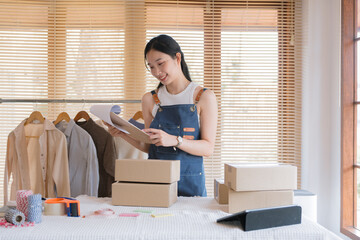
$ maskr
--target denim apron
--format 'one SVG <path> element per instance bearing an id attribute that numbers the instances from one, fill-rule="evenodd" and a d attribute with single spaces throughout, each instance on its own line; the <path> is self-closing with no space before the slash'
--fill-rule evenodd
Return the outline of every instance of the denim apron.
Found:
<path id="1" fill-rule="evenodd" d="M 203 157 L 192 155 L 175 147 L 166 147 L 160 146 L 158 147 L 151 143 L 149 151 L 149 159 L 180 160 L 180 180 L 178 183 L 178 196 L 201 196 L 206 197 L 207 195 L 205 184 L 205 178 L 203 161 Z M 196 105 L 202 93 L 206 89 L 202 89 L 196 98 L 195 104 L 184 104 L 165 106 L 161 106 L 155 90 L 151 92 L 155 101 L 159 108 L 150 126 L 150 128 L 160 129 L 171 135 L 180 136 L 186 139 L 199 140 L 200 136 L 199 122 Z"/>

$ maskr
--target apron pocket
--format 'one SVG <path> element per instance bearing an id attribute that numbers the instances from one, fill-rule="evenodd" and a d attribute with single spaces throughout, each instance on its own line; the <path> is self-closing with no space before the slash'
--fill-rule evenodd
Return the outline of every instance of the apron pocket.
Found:
<path id="1" fill-rule="evenodd" d="M 160 123 L 158 126 L 158 128 L 171 135 L 180 136 L 180 134 L 181 130 L 180 125 L 170 124 L 166 124 Z M 156 147 L 157 151 L 157 152 L 167 154 L 176 154 L 178 153 L 178 149 L 173 147 L 169 147 L 159 146 L 160 147 Z"/>
<path id="2" fill-rule="evenodd" d="M 178 153 L 178 149 L 176 147 L 175 149 L 172 147 L 168 147 L 158 146 L 160 147 L 156 147 L 158 153 L 171 154 L 176 154 Z"/>
<path id="3" fill-rule="evenodd" d="M 206 194 L 205 183 L 205 178 L 204 174 L 202 158 L 200 157 L 199 157 L 201 160 L 196 159 L 197 157 L 193 156 L 192 159 L 188 159 L 181 162 L 181 171 L 180 176 L 181 174 L 180 180 L 178 184 L 179 191 L 179 195 L 184 196 L 205 196 Z"/>

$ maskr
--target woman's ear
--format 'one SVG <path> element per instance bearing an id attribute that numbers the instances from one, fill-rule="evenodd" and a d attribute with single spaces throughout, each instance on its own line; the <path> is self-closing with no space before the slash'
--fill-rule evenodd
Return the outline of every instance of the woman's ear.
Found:
<path id="1" fill-rule="evenodd" d="M 181 54 L 182 53 L 178 52 L 176 54 L 176 59 L 178 64 L 180 65 L 181 63 Z"/>

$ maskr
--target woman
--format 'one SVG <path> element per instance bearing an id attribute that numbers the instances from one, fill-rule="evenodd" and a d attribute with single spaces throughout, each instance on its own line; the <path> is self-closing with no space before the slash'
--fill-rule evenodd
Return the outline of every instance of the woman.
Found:
<path id="1" fill-rule="evenodd" d="M 159 35 L 148 42 L 145 48 L 144 54 L 145 60 L 153 76 L 160 81 L 159 85 L 156 90 L 146 93 L 142 99 L 142 111 L 145 124 L 145 132 L 149 134 L 152 144 L 146 144 L 135 140 L 113 127 L 109 127 L 109 132 L 114 136 L 121 136 L 131 144 L 142 151 L 149 153 L 149 159 L 180 160 L 181 169 L 180 172 L 180 180 L 178 183 L 178 196 L 206 196 L 205 180 L 203 160 L 203 156 L 210 156 L 213 152 L 216 134 L 217 118 L 217 103 L 215 95 L 211 90 L 207 90 L 196 84 L 191 80 L 188 68 L 184 58 L 184 55 L 178 43 L 171 37 L 167 35 Z"/>

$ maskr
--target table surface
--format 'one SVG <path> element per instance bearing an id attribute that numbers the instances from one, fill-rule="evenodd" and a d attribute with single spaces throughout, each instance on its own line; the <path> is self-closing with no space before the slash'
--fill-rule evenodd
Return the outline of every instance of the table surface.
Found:
<path id="1" fill-rule="evenodd" d="M 57 239 L 101 239 L 105 240 L 116 239 L 235 239 L 282 239 L 286 240 L 303 239 L 340 239 L 338 236 L 316 223 L 303 216 L 302 224 L 245 232 L 237 225 L 233 224 L 224 224 L 216 223 L 216 219 L 229 215 L 226 211 L 227 206 L 218 204 L 213 198 L 189 197 L 179 197 L 176 203 L 168 208 L 138 207 L 114 206 L 111 203 L 111 198 L 99 198 L 84 196 L 79 196 L 81 216 L 86 216 L 84 217 L 50 216 L 42 216 L 42 222 L 29 227 L 20 227 L 8 228 L 0 227 L 0 239 L 34 239 L 39 240 L 44 239 L 48 240 Z M 153 218 L 150 213 L 141 213 L 136 217 L 120 217 L 119 214 L 124 213 L 134 213 L 134 210 L 151 210 L 153 214 L 171 214 L 171 216 Z M 112 216 L 99 216 L 91 215 L 97 210 L 104 209 L 109 208 L 115 211 L 116 214 Z"/>

